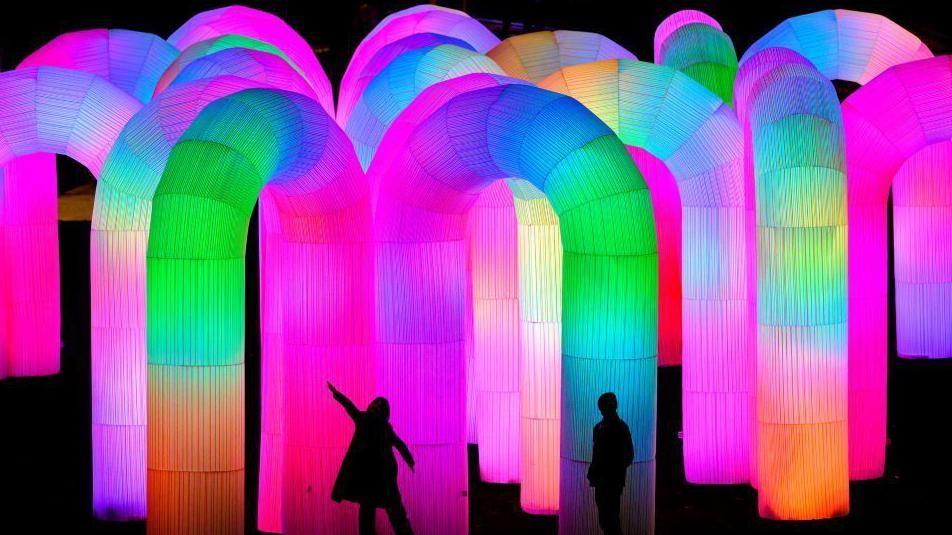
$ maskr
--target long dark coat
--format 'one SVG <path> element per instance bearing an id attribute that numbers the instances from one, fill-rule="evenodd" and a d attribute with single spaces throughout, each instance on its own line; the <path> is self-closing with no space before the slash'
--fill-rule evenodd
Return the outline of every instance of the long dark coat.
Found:
<path id="1" fill-rule="evenodd" d="M 397 462 L 392 448 L 397 447 L 408 463 L 412 463 L 412 459 L 406 446 L 386 420 L 369 414 L 356 408 L 354 404 L 342 394 L 336 392 L 335 399 L 342 404 L 355 424 L 355 431 L 342 463 L 331 494 L 332 499 L 337 502 L 348 501 L 385 508 L 401 502 L 397 482 Z"/>

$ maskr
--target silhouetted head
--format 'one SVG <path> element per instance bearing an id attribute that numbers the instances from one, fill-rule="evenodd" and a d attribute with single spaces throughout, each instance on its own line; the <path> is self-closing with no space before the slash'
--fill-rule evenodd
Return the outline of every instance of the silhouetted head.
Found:
<path id="1" fill-rule="evenodd" d="M 598 402 L 598 407 L 603 416 L 617 415 L 618 402 L 614 393 L 610 392 L 606 392 L 599 397 Z"/>
<path id="2" fill-rule="evenodd" d="M 377 397 L 368 405 L 367 412 L 370 415 L 383 421 L 388 421 L 390 414 L 390 408 L 388 400 L 383 397 Z"/>

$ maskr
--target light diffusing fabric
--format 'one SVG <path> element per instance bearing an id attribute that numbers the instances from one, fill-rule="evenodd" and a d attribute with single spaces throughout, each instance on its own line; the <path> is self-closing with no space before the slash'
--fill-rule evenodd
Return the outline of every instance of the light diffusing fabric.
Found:
<path id="1" fill-rule="evenodd" d="M 690 77 L 668 67 L 628 60 L 610 60 L 564 68 L 541 82 L 540 86 L 573 96 L 592 110 L 614 130 L 626 145 L 643 150 L 665 163 L 670 175 L 652 171 L 653 178 L 673 178 L 676 182 L 657 189 L 656 203 L 680 203 L 681 221 L 683 352 L 683 406 L 685 473 L 689 481 L 700 483 L 741 483 L 749 480 L 750 365 L 753 353 L 748 334 L 752 327 L 748 313 L 746 222 L 741 134 L 733 109 Z M 661 262 L 677 262 L 677 248 L 660 249 L 671 257 Z M 655 218 L 659 225 L 671 220 Z M 658 230 L 662 237 L 671 230 Z M 667 208 L 656 212 L 671 214 Z"/>
<path id="2" fill-rule="evenodd" d="M 672 67 L 683 72 L 706 87 L 726 102 L 731 103 L 733 99 L 733 87 L 738 65 L 737 56 L 732 42 L 729 36 L 721 30 L 719 25 L 707 21 L 687 22 L 688 18 L 676 13 L 668 17 L 683 23 L 679 25 L 665 21 L 659 26 L 655 39 L 656 52 L 655 59 L 656 63 Z"/>
<path id="3" fill-rule="evenodd" d="M 607 59 L 636 59 L 634 55 L 613 41 L 599 34 L 587 32 L 558 30 L 536 32 L 514 36 L 506 39 L 487 52 L 487 55 L 503 68 L 507 75 L 537 83 L 562 67 Z"/>
<path id="4" fill-rule="evenodd" d="M 827 518 L 849 513 L 849 474 L 847 452 L 847 369 L 846 174 L 843 125 L 837 95 L 830 81 L 798 53 L 784 49 L 768 49 L 747 59 L 739 72 L 736 104 L 745 133 L 756 191 L 757 217 L 757 397 L 756 462 L 759 511 L 762 517 L 792 520 Z"/>
<path id="5" fill-rule="evenodd" d="M 269 90 L 247 90 L 213 102 L 203 110 L 175 145 L 155 192 L 150 226 L 147 268 L 148 373 L 149 377 L 149 533 L 239 533 L 243 531 L 244 443 L 244 242 L 251 212 L 262 188 L 268 187 L 282 226 L 281 265 L 286 276 L 302 278 L 282 287 L 284 400 L 297 410 L 285 412 L 283 530 L 291 534 L 354 524 L 354 511 L 329 501 L 330 476 L 338 467 L 350 432 L 346 416 L 326 393 L 325 381 L 332 380 L 365 404 L 369 391 L 362 366 L 372 360 L 372 298 L 369 189 L 344 134 L 315 101 L 296 94 Z M 251 130 L 234 126 L 249 119 L 261 127 Z"/>
<path id="6" fill-rule="evenodd" d="M 892 189 L 893 203 L 896 313 L 896 341 L 898 354 L 907 358 L 952 358 L 952 324 L 947 315 L 936 312 L 952 310 L 952 259 L 949 248 L 938 245 L 945 243 L 952 230 L 952 141 L 929 144 L 906 160 L 895 175 Z"/>
<path id="7" fill-rule="evenodd" d="M 893 178 L 903 163 L 926 145 L 952 139 L 952 77 L 949 57 L 944 56 L 897 65 L 890 68 L 852 94 L 842 104 L 849 185 L 849 308 L 863 313 L 850 313 L 850 450 L 851 478 L 873 478 L 882 476 L 885 462 L 886 424 L 887 324 L 888 263 L 887 248 L 887 201 Z"/>
<path id="8" fill-rule="evenodd" d="M 564 251 L 562 444 L 560 533 L 590 533 L 595 527 L 594 502 L 584 474 L 590 458 L 591 429 L 596 421 L 595 400 L 604 390 L 618 393 L 621 414 L 631 422 L 637 458 L 629 472 L 622 520 L 630 531 L 653 530 L 656 348 L 657 257 L 649 194 L 627 151 L 607 127 L 574 100 L 528 86 L 514 85 L 472 91 L 453 98 L 420 123 L 402 144 L 391 146 L 386 137 L 369 173 L 381 177 L 375 225 L 378 308 L 378 390 L 392 401 L 393 422 L 418 454 L 417 473 L 400 477 L 410 516 L 421 520 L 415 528 L 421 534 L 465 533 L 468 529 L 466 489 L 463 345 L 464 247 L 465 216 L 480 190 L 501 177 L 522 177 L 541 187 L 560 216 Z M 430 150 L 434 139 L 449 140 L 454 151 Z"/>

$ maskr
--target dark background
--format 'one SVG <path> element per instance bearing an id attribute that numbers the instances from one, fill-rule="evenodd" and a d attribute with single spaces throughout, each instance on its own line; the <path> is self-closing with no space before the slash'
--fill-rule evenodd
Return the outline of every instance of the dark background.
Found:
<path id="1" fill-rule="evenodd" d="M 885 478 L 851 485 L 851 514 L 843 519 L 809 523 L 764 522 L 757 517 L 755 492 L 747 486 L 692 486 L 684 483 L 680 440 L 680 367 L 659 370 L 657 533 L 862 533 L 894 528 L 905 533 L 948 533 L 952 474 L 952 448 L 948 439 L 952 410 L 952 362 L 904 361 L 890 355 L 889 400 L 889 438 Z M 142 523 L 116 524 L 98 522 L 91 517 L 89 330 L 89 222 L 60 222 L 63 326 L 62 373 L 53 377 L 0 380 L 0 535 L 28 533 L 145 533 Z M 599 32 L 622 44 L 643 60 L 651 61 L 654 28 L 670 13 L 685 8 L 702 9 L 716 18 L 733 39 L 739 55 L 760 36 L 790 16 L 837 7 L 876 12 L 887 16 L 923 39 L 936 55 L 952 51 L 948 14 L 929 2 L 769 2 L 753 6 L 742 2 L 665 2 L 545 0 L 475 0 L 439 3 L 460 8 L 481 19 L 501 37 L 538 29 L 572 29 Z M 227 5 L 223 2 L 131 0 L 123 3 L 96 1 L 60 3 L 36 0 L 0 8 L 0 70 L 13 69 L 22 58 L 60 33 L 97 27 L 134 29 L 167 36 L 196 12 Z M 243 3 L 280 15 L 312 43 L 333 84 L 337 84 L 357 43 L 383 16 L 416 2 L 351 1 L 307 2 L 249 1 Z M 246 518 L 249 533 L 254 533 L 260 408 L 256 218 L 249 229 L 247 284 L 247 443 Z M 531 535 L 556 532 L 554 517 L 531 517 L 518 512 L 518 487 L 480 484 L 471 474 L 471 522 L 474 533 Z M 59 158 L 61 192 L 92 179 L 87 170 L 65 158 Z M 843 97 L 855 88 L 849 84 L 836 84 Z"/>

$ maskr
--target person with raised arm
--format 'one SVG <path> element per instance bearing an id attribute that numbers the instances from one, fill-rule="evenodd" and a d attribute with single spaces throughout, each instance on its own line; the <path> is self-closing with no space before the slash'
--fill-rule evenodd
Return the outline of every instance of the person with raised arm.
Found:
<path id="1" fill-rule="evenodd" d="M 331 494 L 334 502 L 349 501 L 359 504 L 359 535 L 375 535 L 375 517 L 377 508 L 384 508 L 396 535 L 414 535 L 397 484 L 398 467 L 393 449 L 397 450 L 412 472 L 415 462 L 409 449 L 394 431 L 389 421 L 390 409 L 388 399 L 381 397 L 375 398 L 368 406 L 366 411 L 360 411 L 355 404 L 328 381 L 328 387 L 336 400 L 355 423 L 355 431 L 342 463 Z"/>

